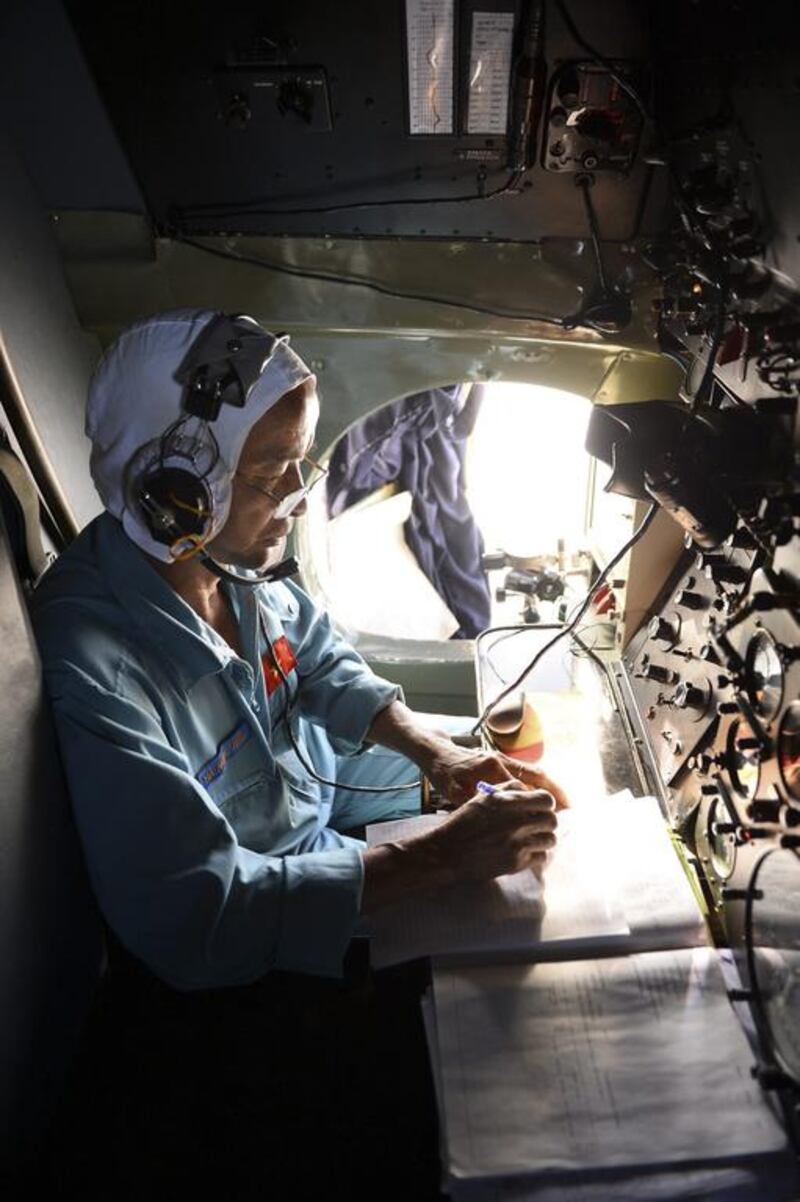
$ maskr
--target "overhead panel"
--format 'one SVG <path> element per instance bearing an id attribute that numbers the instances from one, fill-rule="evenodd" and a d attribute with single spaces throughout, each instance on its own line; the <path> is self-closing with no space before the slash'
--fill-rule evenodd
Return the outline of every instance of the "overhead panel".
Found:
<path id="1" fill-rule="evenodd" d="M 530 93 L 545 98 L 547 82 L 562 63 L 587 57 L 550 0 L 399 0 L 366 6 L 353 0 L 277 0 L 269 5 L 248 0 L 223 9 L 211 0 L 118 0 L 113 6 L 93 0 L 64 0 L 88 61 L 158 228 L 169 233 L 229 232 L 536 241 L 544 237 L 584 238 L 588 233 L 584 205 L 572 182 L 541 166 L 543 114 L 533 112 L 527 144 L 520 150 L 517 117 L 531 80 L 525 42 L 532 24 L 545 32 Z M 622 241 L 661 223 L 660 191 L 638 154 L 617 170 L 613 164 L 598 171 L 594 193 L 604 238 Z M 641 7 L 631 0 L 611 0 L 601 8 L 587 0 L 570 0 L 570 12 L 582 35 L 626 63 L 646 60 L 648 48 Z"/>

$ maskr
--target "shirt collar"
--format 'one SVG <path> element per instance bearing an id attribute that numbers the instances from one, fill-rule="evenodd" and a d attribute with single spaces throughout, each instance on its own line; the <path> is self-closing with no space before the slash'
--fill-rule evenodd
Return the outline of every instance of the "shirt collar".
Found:
<path id="1" fill-rule="evenodd" d="M 110 590 L 144 640 L 158 647 L 164 668 L 185 693 L 203 676 L 221 671 L 237 656 L 227 644 L 169 585 L 154 569 L 140 550 L 125 534 L 119 522 L 107 512 L 97 519 L 97 546 L 99 566 Z"/>

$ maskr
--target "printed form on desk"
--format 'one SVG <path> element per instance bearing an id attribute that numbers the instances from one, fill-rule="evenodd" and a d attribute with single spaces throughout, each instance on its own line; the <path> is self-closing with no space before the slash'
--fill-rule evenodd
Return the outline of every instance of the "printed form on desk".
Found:
<path id="1" fill-rule="evenodd" d="M 745 1154 L 704 1167 L 677 1162 L 654 1169 L 640 1165 L 584 1167 L 579 1171 L 560 1172 L 536 1171 L 467 1177 L 448 1176 L 446 1191 L 453 1202 L 767 1202 L 798 1202 L 796 1167 L 789 1147 L 757 1157 Z M 441 1159 L 446 1171 L 450 1163 L 447 1146 L 447 1122 L 435 1006 L 432 987 L 421 999 L 423 1021 L 431 1064 L 440 1128 Z M 658 1146 L 659 1132 L 653 1132 L 652 1147 Z"/>
<path id="2" fill-rule="evenodd" d="M 417 895 L 376 913 L 371 923 L 371 961 L 378 968 L 422 956 L 434 956 L 437 962 L 502 962 L 573 958 L 665 947 L 695 945 L 706 941 L 703 918 L 654 798 L 604 799 L 559 814 L 558 841 L 540 883 L 529 870 L 485 883 L 464 884 Z M 446 820 L 446 815 L 433 814 L 367 827 L 369 846 L 414 836 Z"/>
<path id="3" fill-rule="evenodd" d="M 567 954 L 531 964 L 512 956 L 506 964 L 434 962 L 432 990 L 422 1005 L 440 1118 L 442 1161 L 452 1202 L 740 1202 L 795 1202 L 796 1174 L 782 1127 L 750 1073 L 755 1058 L 730 1004 L 714 950 L 705 946 L 705 922 L 654 799 L 604 800 L 560 816 L 560 844 L 544 878 L 543 903 L 560 914 L 561 930 L 569 923 L 570 888 L 585 871 L 591 881 L 611 881 L 629 934 L 598 934 L 581 960 Z M 621 938 L 626 955 L 608 954 Z M 538 959 L 536 943 L 528 947 L 527 961 Z M 527 892 L 543 904 L 535 884 Z"/>
<path id="4" fill-rule="evenodd" d="M 453 1180 L 557 1174 L 628 1168 L 659 1169 L 672 1164 L 700 1167 L 777 1151 L 786 1145 L 783 1131 L 750 1075 L 752 1053 L 732 1011 L 713 949 L 681 949 L 586 961 L 434 971 L 435 1018 L 446 1154 Z"/>

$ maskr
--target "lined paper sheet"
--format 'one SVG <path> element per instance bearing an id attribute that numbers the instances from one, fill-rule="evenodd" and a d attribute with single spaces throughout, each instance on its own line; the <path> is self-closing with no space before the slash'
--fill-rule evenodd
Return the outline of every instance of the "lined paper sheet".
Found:
<path id="1" fill-rule="evenodd" d="M 436 971 L 433 979 L 450 1173 L 457 1179 L 626 1166 L 643 1167 L 739 1158 L 784 1148 L 785 1136 L 750 1075 L 752 1055 L 729 1002 L 711 949 L 683 949 L 588 961 Z"/>
<path id="2" fill-rule="evenodd" d="M 487 882 L 459 884 L 416 894 L 371 916 L 371 963 L 377 968 L 426 955 L 457 958 L 471 956 L 504 960 L 535 955 L 583 954 L 596 940 L 625 939 L 630 931 L 618 903 L 612 877 L 583 833 L 579 814 L 566 811 L 559 819 L 559 843 L 545 872 L 544 887 L 529 870 Z M 446 815 L 427 815 L 367 827 L 367 841 L 370 846 L 414 836 L 446 820 Z"/>
<path id="3" fill-rule="evenodd" d="M 631 933 L 631 943 L 639 950 L 702 945 L 708 942 L 707 930 L 699 904 L 679 857 L 656 799 L 648 797 L 616 801 L 581 811 L 585 822 L 592 825 L 598 845 L 610 844 L 608 853 L 612 864 L 619 896 Z M 592 835 L 587 825 L 586 838 L 591 839 Z"/>
<path id="4" fill-rule="evenodd" d="M 373 967 L 379 968 L 407 960 L 439 953 L 492 951 L 510 953 L 534 940 L 541 930 L 542 907 L 540 884 L 530 871 L 485 882 L 452 885 L 434 892 L 423 892 L 375 913 L 370 920 L 371 949 L 370 957 Z M 426 815 L 419 819 L 409 819 L 367 828 L 367 839 L 370 846 L 411 836 L 445 819 L 443 815 Z"/>
<path id="5" fill-rule="evenodd" d="M 602 800 L 559 814 L 558 842 L 540 884 L 529 871 L 482 885 L 468 885 L 416 896 L 377 914 L 372 921 L 372 961 L 376 968 L 423 955 L 462 960 L 472 952 L 486 961 L 502 962 L 512 959 L 566 958 L 615 952 L 704 945 L 707 935 L 702 913 L 670 837 L 656 799 L 623 797 Z M 445 815 L 433 814 L 367 827 L 369 845 L 401 839 L 428 830 L 445 820 Z"/>

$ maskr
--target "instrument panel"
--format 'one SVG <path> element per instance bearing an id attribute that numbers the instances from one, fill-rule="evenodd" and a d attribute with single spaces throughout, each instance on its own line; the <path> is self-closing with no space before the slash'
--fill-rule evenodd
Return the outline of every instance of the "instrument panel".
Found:
<path id="1" fill-rule="evenodd" d="M 788 1114 L 795 1114 L 800 1071 L 800 677 L 800 609 L 796 601 L 800 567 L 800 535 L 793 500 L 787 503 L 793 519 L 779 527 L 740 521 L 732 535 L 711 552 L 698 551 L 689 544 L 649 623 L 633 637 L 623 658 L 632 719 L 669 818 L 704 895 L 717 942 L 732 948 L 744 987 L 738 1000 L 749 1001 L 759 1037 L 762 1058 L 755 1071 L 765 1087 L 779 1092 Z"/>

